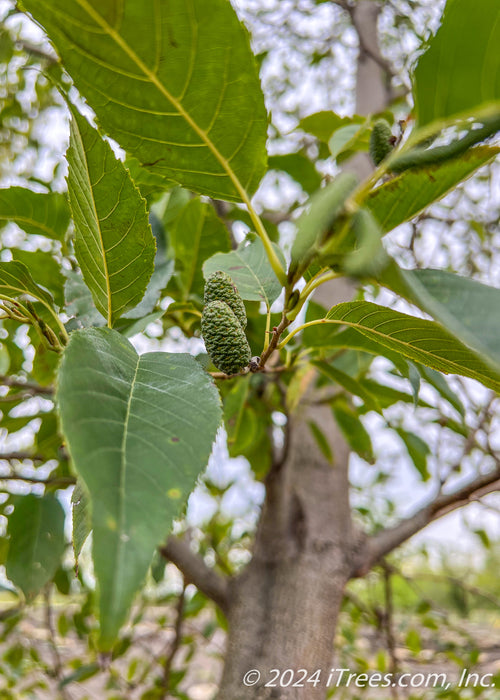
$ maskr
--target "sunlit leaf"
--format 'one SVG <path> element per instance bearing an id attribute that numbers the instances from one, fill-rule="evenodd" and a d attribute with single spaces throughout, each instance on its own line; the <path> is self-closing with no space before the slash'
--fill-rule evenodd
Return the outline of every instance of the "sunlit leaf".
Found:
<path id="1" fill-rule="evenodd" d="M 438 119 L 448 118 L 490 101 L 500 101 L 500 32 L 499 9 L 497 0 L 483 0 L 479 6 L 477 0 L 447 0 L 441 24 L 435 36 L 430 40 L 428 48 L 420 58 L 414 72 L 414 91 L 415 107 L 418 125 L 422 126 Z"/>
<path id="2" fill-rule="evenodd" d="M 20 187 L 12 187 L 0 190 L 0 221 L 11 221 L 15 223 L 28 234 L 34 234 L 44 236 L 51 239 L 62 240 L 69 224 L 70 217 L 69 207 L 64 196 L 59 193 L 36 193 L 28 189 Z"/>
<path id="3" fill-rule="evenodd" d="M 322 178 L 315 167 L 313 162 L 305 155 L 299 152 L 281 155 L 270 156 L 268 160 L 268 165 L 270 170 L 274 170 L 283 171 L 287 173 L 297 182 L 301 185 L 305 192 L 311 194 L 320 187 Z"/>
<path id="4" fill-rule="evenodd" d="M 352 117 L 342 117 L 332 111 L 321 111 L 302 118 L 297 126 L 304 131 L 313 135 L 320 140 L 327 143 L 335 130 L 350 124 L 361 124 L 365 121 L 365 117 L 355 115 Z"/>
<path id="5" fill-rule="evenodd" d="M 371 192 L 364 204 L 372 213 L 378 221 L 383 231 L 387 232 L 416 216 L 432 203 L 440 199 L 460 183 L 468 178 L 479 168 L 489 162 L 499 154 L 500 148 L 491 146 L 480 146 L 470 150 L 459 158 L 454 158 L 442 163 L 419 168 L 410 169 L 394 177 Z"/>
<path id="6" fill-rule="evenodd" d="M 357 184 L 357 178 L 351 173 L 343 173 L 337 177 L 325 187 L 319 190 L 311 197 L 306 210 L 298 219 L 296 235 L 292 247 L 292 260 L 298 263 L 313 256 L 315 249 L 320 245 L 325 234 L 340 213 L 347 198 L 354 190 Z"/>
<path id="7" fill-rule="evenodd" d="M 203 273 L 206 278 L 214 272 L 221 270 L 229 274 L 237 286 L 239 292 L 243 299 L 251 301 L 264 301 L 269 308 L 281 293 L 282 287 L 269 262 L 263 245 L 260 239 L 253 238 L 249 243 L 245 241 L 235 250 L 225 254 L 219 253 L 208 259 L 203 266 Z M 282 258 L 282 252 L 275 246 L 276 253 Z"/>
<path id="8" fill-rule="evenodd" d="M 115 158 L 110 146 L 77 110 L 71 107 L 70 145 L 67 154 L 69 168 L 68 179 L 68 189 L 75 226 L 75 251 L 85 281 L 91 292 L 97 309 L 107 320 L 109 327 L 128 310 L 135 307 L 142 299 L 153 270 L 155 253 L 155 245 L 148 219 L 144 200 L 121 162 Z"/>
<path id="9" fill-rule="evenodd" d="M 36 280 L 37 284 L 42 286 L 50 292 L 57 306 L 61 307 L 64 303 L 64 295 L 63 290 L 65 281 L 59 264 L 51 254 L 40 250 L 35 251 L 31 251 L 16 248 L 11 249 L 13 260 L 17 261 L 25 265 L 34 279 Z"/>
<path id="10" fill-rule="evenodd" d="M 322 331 L 322 343 L 329 342 L 324 336 L 329 334 L 323 328 L 332 324 L 331 341 L 337 347 L 355 347 L 368 352 L 373 351 L 372 344 L 375 343 L 388 349 L 392 354 L 421 363 L 442 372 L 457 374 L 476 379 L 495 391 L 500 391 L 500 374 L 487 365 L 479 356 L 436 323 L 405 314 L 367 301 L 341 303 L 331 309 L 323 321 L 316 322 L 308 329 L 310 338 L 314 335 L 313 331 L 317 324 Z M 347 326 L 349 330 L 358 331 L 367 341 L 362 340 L 358 334 L 353 335 L 346 330 L 342 336 L 336 332 L 338 326 Z"/>
<path id="11" fill-rule="evenodd" d="M 46 29 L 78 89 L 96 113 L 103 129 L 146 169 L 198 192 L 218 198 L 240 200 L 255 191 L 265 170 L 265 147 L 267 132 L 267 117 L 255 62 L 250 49 L 248 35 L 228 0 L 170 0 L 166 2 L 145 2 L 141 0 L 128 0 L 120 5 L 92 0 L 26 0 L 23 5 Z"/>

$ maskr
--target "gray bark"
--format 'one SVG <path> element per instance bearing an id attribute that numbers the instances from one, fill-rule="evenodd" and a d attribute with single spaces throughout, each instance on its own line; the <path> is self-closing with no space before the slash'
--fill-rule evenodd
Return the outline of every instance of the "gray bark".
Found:
<path id="1" fill-rule="evenodd" d="M 252 559 L 240 576 L 230 582 L 228 616 L 229 627 L 225 665 L 218 698 L 222 700 L 249 700 L 277 698 L 291 700 L 326 697 L 325 680 L 332 663 L 334 635 L 345 586 L 352 572 L 356 548 L 350 513 L 348 471 L 349 451 L 338 431 L 329 407 L 304 405 L 290 420 L 290 448 L 283 464 L 276 464 L 266 479 L 266 497 L 257 531 Z M 360 50 L 357 71 L 356 101 L 358 114 L 381 111 L 388 102 L 387 76 L 378 50 L 376 24 L 379 10 L 373 0 L 360 0 L 349 13 L 360 38 Z M 310 684 L 295 688 L 264 687 L 272 669 L 306 669 L 309 673 L 321 669 L 322 681 L 315 688 Z M 316 298 L 327 307 L 353 296 L 350 284 L 331 284 L 321 286 Z M 308 424 L 312 419 L 328 437 L 334 458 L 333 466 L 320 452 Z M 371 166 L 365 156 L 354 158 L 348 167 L 362 178 L 369 174 Z M 243 677 L 251 668 L 261 672 L 261 682 L 245 688 Z"/>

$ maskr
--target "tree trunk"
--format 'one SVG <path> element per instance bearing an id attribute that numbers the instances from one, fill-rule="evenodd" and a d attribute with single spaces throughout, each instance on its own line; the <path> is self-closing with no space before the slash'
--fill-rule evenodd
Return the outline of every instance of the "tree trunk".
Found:
<path id="1" fill-rule="evenodd" d="M 326 672 L 330 664 L 337 615 L 350 569 L 348 554 L 350 550 L 351 528 L 347 476 L 347 449 L 343 443 L 338 444 L 336 466 L 332 466 L 319 451 L 306 422 L 298 415 L 292 423 L 289 457 L 282 466 L 276 465 L 267 478 L 267 495 L 256 537 L 253 558 L 240 577 L 235 579 L 230 590 L 229 631 L 227 657 L 220 695 L 221 700 L 241 700 L 249 698 L 289 698 L 324 697 L 324 691 L 318 686 L 314 694 L 309 683 L 308 688 L 266 688 L 262 685 L 271 679 L 270 669 L 307 669 L 309 673 L 319 668 Z M 242 679 L 251 668 L 261 672 L 261 683 L 245 689 Z M 315 415 L 315 420 L 321 419 L 323 430 L 331 429 L 329 408 L 323 408 L 320 416 Z"/>
<path id="2" fill-rule="evenodd" d="M 228 619 L 229 627 L 225 665 L 218 698 L 222 700 L 306 699 L 326 697 L 328 675 L 332 664 L 333 644 L 338 615 L 346 584 L 350 576 L 356 545 L 350 514 L 348 471 L 349 451 L 338 431 L 328 406 L 308 406 L 304 404 L 290 420 L 288 453 L 283 463 L 274 465 L 266 480 L 266 497 L 256 535 L 252 560 L 241 574 L 230 583 Z M 387 76 L 383 70 L 376 37 L 376 24 L 379 10 L 373 0 L 361 0 L 349 12 L 360 39 L 356 93 L 357 111 L 363 113 L 375 112 L 384 108 L 388 102 Z M 317 300 L 328 306 L 351 297 L 349 285 L 321 286 Z M 320 451 L 308 425 L 312 419 L 328 438 L 334 458 L 333 466 Z M 365 156 L 354 158 L 349 167 L 363 179 L 369 172 L 370 166 Z M 277 677 L 273 684 L 265 686 L 277 676 L 271 669 L 292 670 L 294 674 L 291 686 L 291 673 Z M 306 678 L 318 670 L 318 684 L 308 683 Z M 259 673 L 250 674 L 245 685 L 245 674 L 252 670 Z"/>

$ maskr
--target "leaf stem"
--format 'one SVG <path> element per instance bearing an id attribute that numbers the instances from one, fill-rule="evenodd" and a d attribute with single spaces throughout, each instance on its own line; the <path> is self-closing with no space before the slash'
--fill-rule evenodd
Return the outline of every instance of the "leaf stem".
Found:
<path id="1" fill-rule="evenodd" d="M 264 352 L 268 348 L 270 340 L 270 332 L 271 312 L 269 306 L 267 309 L 266 322 L 266 326 L 264 340 L 264 348 L 263 346 Z"/>
<path id="2" fill-rule="evenodd" d="M 338 324 L 342 322 L 338 320 L 332 320 L 324 318 L 320 319 L 304 323 L 305 324 L 300 325 L 291 331 L 283 341 L 277 345 L 277 349 L 281 349 L 298 333 L 302 330 L 315 325 L 319 325 L 325 323 L 329 323 Z"/>
<path id="3" fill-rule="evenodd" d="M 261 219 L 255 210 L 245 190 L 241 187 L 239 193 L 247 207 L 251 220 L 255 227 L 256 232 L 263 243 L 266 254 L 276 276 L 282 285 L 283 286 L 287 286 L 287 275 L 278 257 Z"/>
<path id="4" fill-rule="evenodd" d="M 328 268 L 322 268 L 314 277 L 309 280 L 300 293 L 299 299 L 295 307 L 287 314 L 287 318 L 291 321 L 295 320 L 307 299 L 316 288 L 327 282 L 342 276 L 332 270 L 328 272 Z"/>

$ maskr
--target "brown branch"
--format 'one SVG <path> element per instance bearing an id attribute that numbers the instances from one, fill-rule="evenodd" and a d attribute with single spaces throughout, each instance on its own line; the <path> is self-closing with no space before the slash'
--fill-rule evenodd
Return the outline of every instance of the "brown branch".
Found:
<path id="1" fill-rule="evenodd" d="M 71 697 L 67 689 L 63 686 L 61 686 L 61 682 L 63 679 L 63 665 L 58 646 L 56 633 L 53 616 L 53 610 L 51 602 L 51 595 L 50 588 L 48 587 L 44 590 L 45 606 L 45 618 L 48 635 L 49 644 L 52 652 L 53 664 L 52 674 L 59 682 L 59 690 L 61 697 L 65 700 L 70 700 Z"/>
<path id="2" fill-rule="evenodd" d="M 164 546 L 160 548 L 160 554 L 166 559 L 174 563 L 184 576 L 186 583 L 192 583 L 205 595 L 218 605 L 223 612 L 227 612 L 229 604 L 228 584 L 226 579 L 207 566 L 202 558 L 193 552 L 187 542 L 171 535 Z"/>
<path id="3" fill-rule="evenodd" d="M 15 451 L 8 453 L 0 453 L 0 461 L 20 461 L 29 460 L 38 462 L 42 462 L 46 459 L 41 455 L 33 454 L 29 452 L 19 451 Z M 19 477 L 13 476 L 13 478 L 23 478 Z"/>
<path id="4" fill-rule="evenodd" d="M 263 367 L 259 366 L 254 370 L 250 368 L 250 370 L 253 374 L 255 372 L 265 374 L 280 374 L 290 370 L 290 367 L 283 365 L 273 367 Z M 245 376 L 250 372 L 243 370 L 242 371 L 234 374 L 226 374 L 223 372 L 208 372 L 214 379 L 228 380 L 237 377 Z"/>
<path id="5" fill-rule="evenodd" d="M 382 623 L 385 635 L 387 648 L 390 660 L 390 670 L 393 677 L 397 675 L 399 667 L 399 660 L 396 651 L 396 645 L 394 631 L 394 608 L 392 582 L 392 573 L 385 561 L 382 561 L 383 576 L 384 584 L 384 596 L 385 608 Z M 391 688 L 391 695 L 395 700 L 399 697 L 396 685 Z"/>
<path id="6" fill-rule="evenodd" d="M 267 361 L 275 349 L 276 349 L 281 336 L 284 330 L 290 325 L 291 321 L 286 317 L 285 312 L 283 312 L 282 319 L 277 327 L 273 328 L 271 340 L 268 346 L 264 351 L 261 356 L 259 366 L 259 370 L 262 370 L 264 368 Z M 286 302 L 285 307 L 286 309 Z"/>
<path id="7" fill-rule="evenodd" d="M 355 4 L 351 4 L 346 0 L 332 0 L 332 2 L 342 8 L 349 16 L 353 27 L 358 35 L 359 49 L 360 57 L 367 56 L 373 60 L 389 77 L 393 77 L 395 74 L 390 64 L 381 54 L 377 42 L 372 47 L 368 45 L 369 38 L 365 38 L 365 33 L 364 28 L 360 23 L 357 17 Z"/>
<path id="8" fill-rule="evenodd" d="M 27 381 L 23 381 L 10 376 L 0 375 L 0 384 L 4 386 L 23 389 L 26 394 L 37 395 L 53 395 L 54 391 L 53 387 L 44 387 L 38 384 Z"/>
<path id="9" fill-rule="evenodd" d="M 9 474 L 5 475 L 0 475 L 0 481 L 23 481 L 28 483 L 39 484 L 50 486 L 62 486 L 66 487 L 76 484 L 76 478 L 72 477 L 58 477 L 43 479 L 35 477 L 25 476 L 18 474 Z M 0 458 L 4 460 L 4 457 Z M 30 457 L 29 459 L 34 459 Z"/>
<path id="10" fill-rule="evenodd" d="M 352 577 L 361 577 L 367 574 L 375 563 L 398 547 L 432 522 L 452 511 L 478 500 L 482 496 L 500 489 L 500 464 L 495 469 L 474 479 L 467 484 L 449 493 L 440 494 L 413 514 L 393 527 L 385 529 L 366 539 L 364 544 L 356 554 L 353 560 Z"/>

